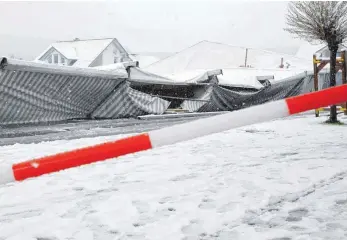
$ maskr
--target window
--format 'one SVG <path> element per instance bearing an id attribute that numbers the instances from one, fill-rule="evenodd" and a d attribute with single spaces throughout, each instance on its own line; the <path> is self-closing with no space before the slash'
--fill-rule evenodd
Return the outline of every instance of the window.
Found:
<path id="1" fill-rule="evenodd" d="M 50 55 L 47 59 L 48 64 L 49 63 L 52 63 L 52 57 Z"/>
<path id="2" fill-rule="evenodd" d="M 65 58 L 62 57 L 61 60 L 61 62 L 64 66 L 65 64 Z"/>
<path id="3" fill-rule="evenodd" d="M 53 63 L 58 64 L 59 62 L 59 58 L 58 54 L 53 54 Z"/>

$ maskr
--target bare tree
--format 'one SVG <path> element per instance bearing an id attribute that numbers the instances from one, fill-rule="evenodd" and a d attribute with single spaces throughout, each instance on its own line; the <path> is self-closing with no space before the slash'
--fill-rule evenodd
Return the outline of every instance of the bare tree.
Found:
<path id="1" fill-rule="evenodd" d="M 306 1 L 302 2 L 290 2 L 288 5 L 288 11 L 286 18 L 287 28 L 284 29 L 297 37 L 312 43 L 315 42 L 326 43 L 330 52 L 330 86 L 336 86 L 336 80 L 335 72 L 336 64 L 336 57 L 339 46 L 347 37 L 347 2 L 325 1 Z M 329 122 L 337 122 L 337 117 L 336 106 L 331 106 Z"/>

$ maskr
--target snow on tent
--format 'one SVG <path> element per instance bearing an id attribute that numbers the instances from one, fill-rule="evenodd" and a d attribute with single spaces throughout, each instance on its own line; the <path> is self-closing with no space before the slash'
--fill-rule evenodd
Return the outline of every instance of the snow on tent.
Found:
<path id="1" fill-rule="evenodd" d="M 118 118 L 126 116 L 130 116 L 135 117 L 146 112 L 152 113 L 156 111 L 151 105 L 146 105 L 153 97 L 130 89 L 129 84 L 126 80 L 128 76 L 125 70 L 119 69 L 109 72 L 96 69 L 61 66 L 57 66 L 49 64 L 13 60 L 5 58 L 0 58 L 0 125 L 52 122 L 73 119 L 87 119 L 91 117 Z M 109 105 L 108 102 L 112 97 L 113 105 Z M 136 99 L 136 101 L 129 101 L 129 99 Z"/>
<path id="2" fill-rule="evenodd" d="M 168 74 L 158 75 L 136 67 L 129 67 L 129 79 L 131 83 L 131 87 L 145 93 L 171 101 L 170 108 L 179 108 L 191 112 L 203 112 L 230 111 L 257 104 L 261 104 L 270 100 L 274 100 L 296 95 L 302 92 L 307 92 L 306 86 L 306 82 L 311 82 L 311 77 L 307 77 L 305 74 L 297 75 L 297 72 L 286 70 L 257 70 L 253 69 L 249 70 L 240 68 L 221 70 L 205 70 L 185 71 L 178 74 Z M 266 87 L 259 81 L 261 77 L 277 80 L 296 75 L 284 81 L 274 83 L 270 86 Z M 268 75 L 271 73 L 276 73 L 271 76 Z"/>
<path id="3" fill-rule="evenodd" d="M 217 76 L 217 84 L 212 84 L 204 86 L 205 90 L 195 91 L 194 97 L 187 99 L 181 105 L 182 108 L 191 112 L 202 111 L 231 111 L 245 106 L 262 103 L 273 99 L 282 98 L 294 94 L 298 94 L 292 89 L 297 87 L 297 81 L 304 83 L 301 73 L 312 67 L 311 62 L 291 55 L 250 48 L 238 47 L 206 41 L 201 42 L 173 55 L 144 68 L 147 71 L 164 76 L 170 76 L 179 74 L 183 72 L 195 71 L 205 69 L 222 69 L 223 74 Z M 287 78 L 288 81 L 279 82 L 268 88 L 260 82 L 268 80 L 267 82 L 275 81 Z M 246 98 L 253 103 L 245 103 Z"/>
<path id="4" fill-rule="evenodd" d="M 160 75 L 171 74 L 176 74 L 181 72 L 199 69 L 220 69 L 249 66 L 256 68 L 278 68 L 282 64 L 286 67 L 293 69 L 295 68 L 305 70 L 312 69 L 312 62 L 297 57 L 292 55 L 273 52 L 265 50 L 250 48 L 231 46 L 226 44 L 203 41 L 194 45 L 168 57 L 150 65 L 144 68 L 146 70 Z"/>
<path id="5" fill-rule="evenodd" d="M 307 71 L 299 73 L 295 71 L 269 70 L 258 72 L 257 75 L 251 75 L 247 76 L 246 72 L 250 70 L 243 69 L 242 74 L 239 73 L 235 74 L 235 69 L 223 70 L 223 74 L 217 77 L 219 82 L 218 85 L 211 86 L 197 99 L 192 99 L 184 101 L 181 106 L 191 112 L 231 111 L 236 110 L 254 105 L 262 104 L 269 101 L 277 100 L 310 92 L 314 90 L 313 79 L 313 72 L 307 72 Z M 329 87 L 329 73 L 323 72 L 318 75 L 318 85 L 319 89 L 324 89 Z M 246 80 L 246 84 L 242 85 L 235 81 L 233 81 L 233 77 L 240 78 L 239 74 Z M 341 72 L 336 73 L 337 85 L 342 85 L 342 76 Z M 207 100 L 204 102 L 196 100 Z M 266 75 L 271 73 L 275 73 L 272 75 Z M 253 89 L 250 87 L 253 83 Z"/>
<path id="6" fill-rule="evenodd" d="M 308 92 L 308 87 L 313 77 L 305 74 L 301 74 L 293 77 L 287 78 L 269 85 L 265 86 L 259 83 L 259 85 L 252 91 L 240 88 L 230 85 L 215 85 L 208 88 L 205 93 L 200 96 L 199 100 L 209 100 L 205 102 L 198 102 L 194 99 L 185 101 L 182 104 L 182 108 L 192 112 L 230 111 L 232 111 L 251 106 L 264 103 L 268 101 L 282 99 L 290 96 L 294 96 L 304 92 Z"/>
<path id="7" fill-rule="evenodd" d="M 175 108 L 179 107 L 182 102 L 187 99 L 193 99 L 202 92 L 206 91 L 206 87 L 217 82 L 216 76 L 222 74 L 221 69 L 207 70 L 186 71 L 178 74 L 160 75 L 155 74 L 136 67 L 129 67 L 129 80 L 132 88 L 145 93 L 165 99 L 171 102 L 170 108 Z"/>

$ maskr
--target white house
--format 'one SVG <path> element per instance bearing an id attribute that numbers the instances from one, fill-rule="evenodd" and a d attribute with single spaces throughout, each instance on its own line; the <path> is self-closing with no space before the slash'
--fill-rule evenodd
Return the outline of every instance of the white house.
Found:
<path id="1" fill-rule="evenodd" d="M 301 44 L 296 54 L 296 57 L 312 60 L 314 54 L 315 54 L 317 58 L 329 58 L 330 56 L 330 51 L 325 43 L 321 44 L 313 44 L 306 42 L 302 44 Z M 340 43 L 339 48 L 337 53 L 337 57 L 339 57 L 342 50 L 346 50 L 347 48 L 347 44 L 346 42 L 341 44 Z"/>
<path id="2" fill-rule="evenodd" d="M 105 39 L 89 39 L 83 40 L 77 39 L 70 41 L 60 41 L 52 44 L 41 54 L 36 58 L 36 61 L 45 62 L 51 64 L 63 65 L 81 67 L 91 67 L 102 66 L 121 62 L 132 61 L 127 52 L 119 42 L 116 38 L 107 38 Z"/>

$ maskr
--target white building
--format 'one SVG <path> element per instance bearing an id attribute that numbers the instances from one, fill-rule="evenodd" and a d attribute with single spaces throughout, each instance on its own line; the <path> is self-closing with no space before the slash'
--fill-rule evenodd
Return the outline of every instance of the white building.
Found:
<path id="1" fill-rule="evenodd" d="M 316 55 L 317 58 L 329 58 L 330 56 L 330 51 L 328 48 L 327 44 L 323 43 L 324 44 L 313 44 L 306 42 L 302 44 L 301 44 L 296 54 L 297 57 L 300 58 L 308 59 L 312 61 L 313 55 Z M 340 52 L 347 49 L 347 43 L 343 43 L 339 45 L 337 56 L 338 57 L 340 56 Z"/>
<path id="2" fill-rule="evenodd" d="M 51 44 L 45 51 L 36 58 L 36 61 L 45 62 L 51 64 L 63 65 L 81 67 L 91 67 L 102 66 L 121 62 L 132 61 L 127 52 L 119 42 L 116 38 L 107 38 L 105 39 L 89 39 L 83 40 L 77 39 L 70 41 L 62 41 Z"/>

